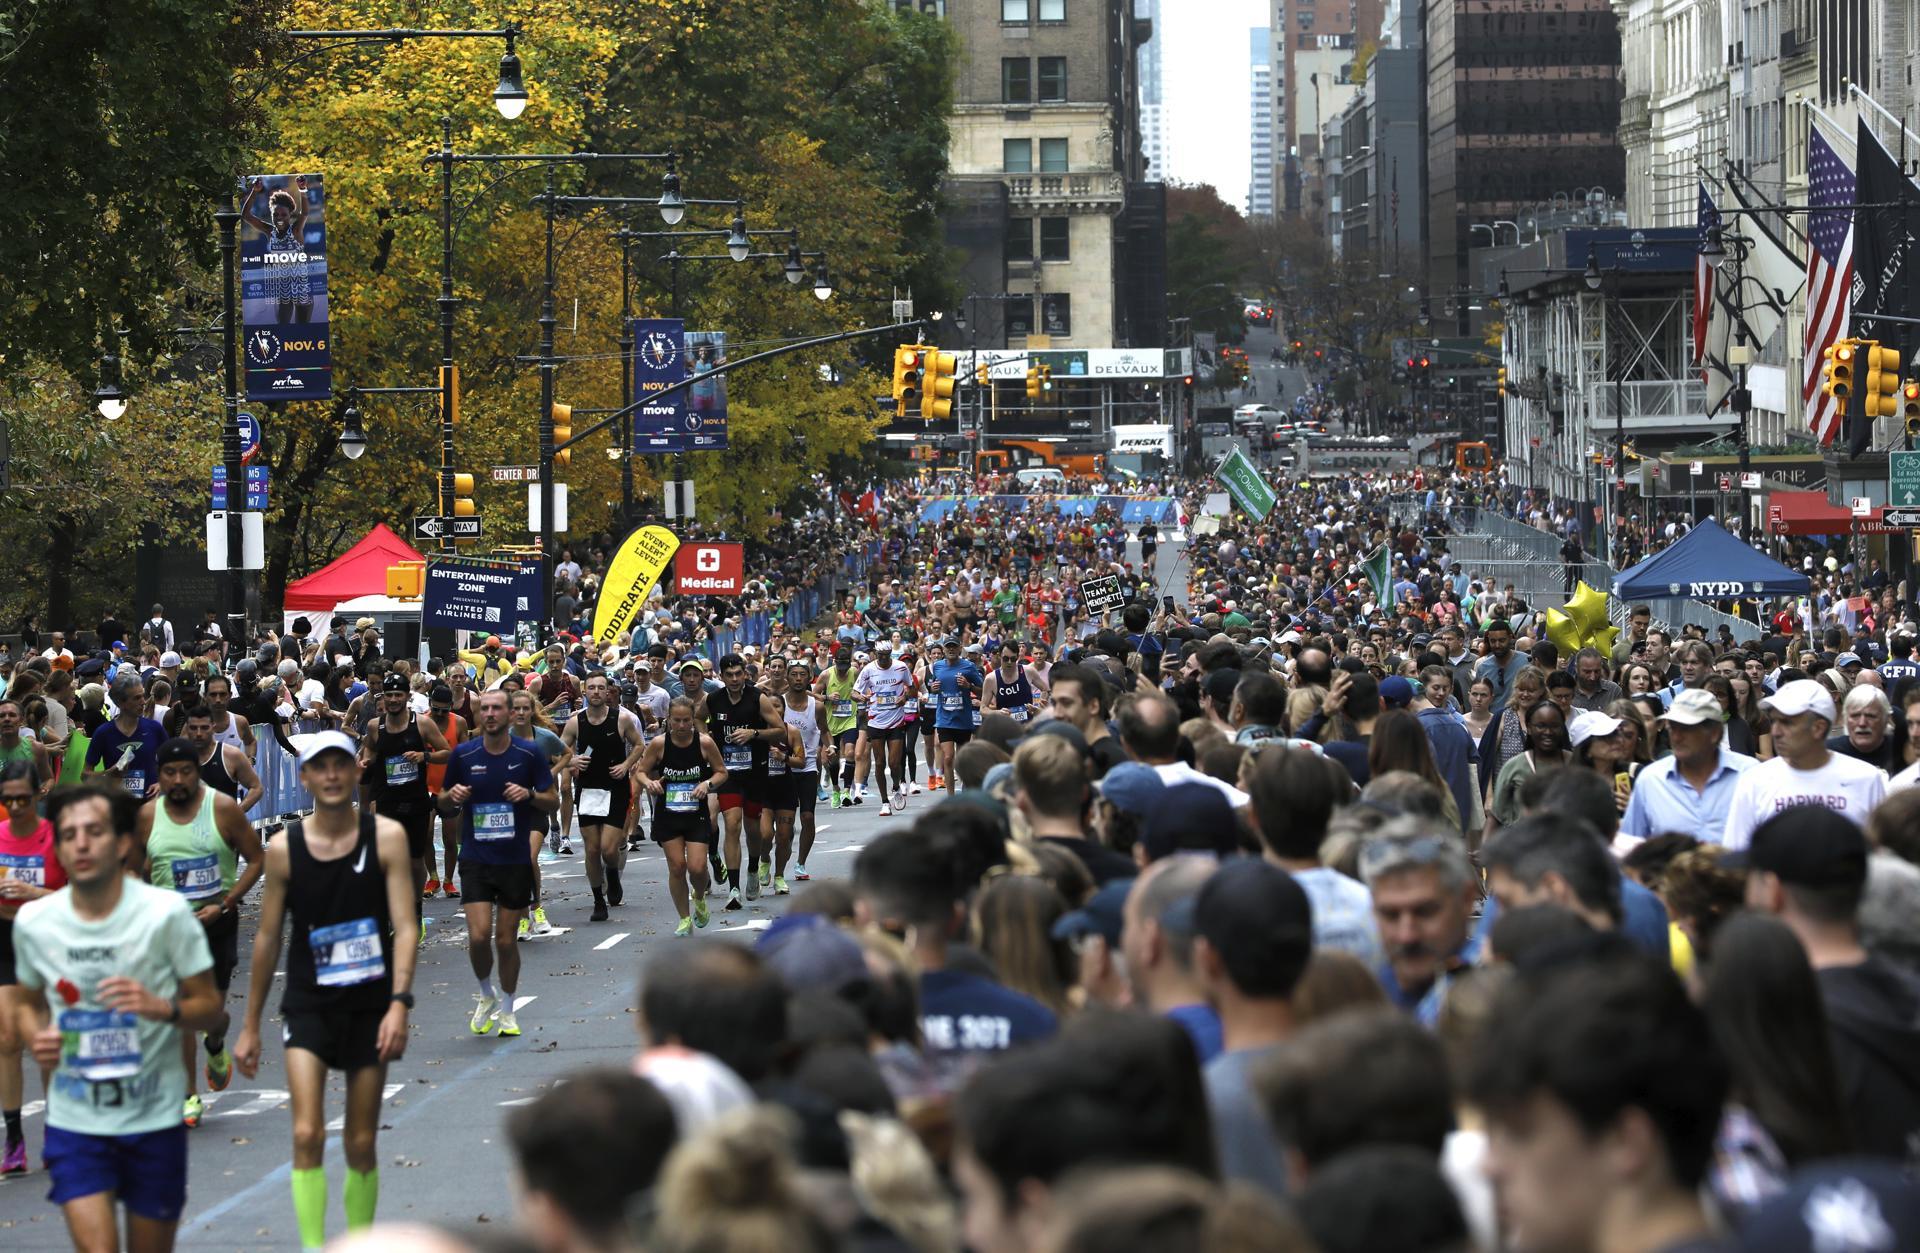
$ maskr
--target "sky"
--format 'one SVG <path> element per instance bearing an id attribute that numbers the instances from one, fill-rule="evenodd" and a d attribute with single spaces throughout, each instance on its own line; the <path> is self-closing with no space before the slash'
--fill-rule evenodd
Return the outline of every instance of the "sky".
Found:
<path id="1" fill-rule="evenodd" d="M 1251 156 L 1247 29 L 1269 23 L 1269 0 L 1161 0 L 1161 27 L 1153 38 L 1166 40 L 1162 53 L 1163 90 L 1167 109 L 1168 178 L 1172 181 L 1213 184 L 1225 203 L 1245 210 Z"/>

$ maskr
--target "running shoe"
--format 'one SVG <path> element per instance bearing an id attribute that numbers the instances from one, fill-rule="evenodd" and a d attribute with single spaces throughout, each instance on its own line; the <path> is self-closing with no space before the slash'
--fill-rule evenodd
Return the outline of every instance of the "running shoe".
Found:
<path id="1" fill-rule="evenodd" d="M 430 899 L 434 897 L 441 885 L 441 881 L 435 878 L 429 878 L 425 883 L 423 889 L 423 899 Z"/>
<path id="2" fill-rule="evenodd" d="M 796 862 L 794 866 L 794 873 L 793 878 L 797 881 L 808 881 L 812 878 L 803 863 Z"/>
<path id="3" fill-rule="evenodd" d="M 552 934 L 553 930 L 546 915 L 543 907 L 536 906 L 532 912 L 532 925 L 531 929 L 534 936 L 546 936 Z"/>
<path id="4" fill-rule="evenodd" d="M 472 1034 L 486 1036 L 492 1028 L 496 1010 L 500 1003 L 498 997 L 477 993 L 473 996 L 476 1004 L 469 1026 Z"/>
<path id="5" fill-rule="evenodd" d="M 609 916 L 605 899 L 596 897 L 593 909 L 589 917 L 590 922 L 603 922 L 608 920 Z"/>
<path id="6" fill-rule="evenodd" d="M 183 1125 L 190 1129 L 199 1127 L 204 1116 L 204 1106 L 200 1098 L 196 1095 L 190 1095 L 185 1099 L 183 1113 Z"/>
<path id="7" fill-rule="evenodd" d="M 708 926 L 710 919 L 710 910 L 704 894 L 696 894 L 692 906 L 692 914 L 695 927 L 703 929 Z"/>
<path id="8" fill-rule="evenodd" d="M 735 887 L 729 890 L 728 901 L 724 908 L 730 911 L 742 910 L 743 906 L 739 888 Z"/>
<path id="9" fill-rule="evenodd" d="M 28 1155 L 24 1139 L 6 1145 L 4 1156 L 0 1156 L 0 1176 L 24 1175 L 29 1169 Z"/>
<path id="10" fill-rule="evenodd" d="M 569 841 L 563 837 L 560 842 L 558 851 L 560 856 L 570 856 L 574 854 Z"/>
<path id="11" fill-rule="evenodd" d="M 916 795 L 922 793 L 922 787 L 917 781 L 909 780 L 907 787 L 908 793 Z"/>
<path id="12" fill-rule="evenodd" d="M 852 794 L 851 803 L 856 806 L 863 805 L 865 797 L 864 792 L 857 791 Z"/>
<path id="13" fill-rule="evenodd" d="M 449 881 L 445 883 L 443 890 L 445 897 L 449 899 L 460 899 L 460 890 L 454 882 Z"/>
<path id="14" fill-rule="evenodd" d="M 758 866 L 747 870 L 745 895 L 748 900 L 757 900 L 760 894 L 760 877 L 758 873 Z"/>
<path id="15" fill-rule="evenodd" d="M 769 880 L 772 876 L 772 868 L 770 860 L 763 858 L 759 864 L 760 877 L 764 881 Z"/>
<path id="16" fill-rule="evenodd" d="M 772 878 L 773 890 L 773 894 L 777 896 L 783 896 L 789 894 L 789 888 L 787 882 L 784 877 L 777 875 Z"/>
<path id="17" fill-rule="evenodd" d="M 676 938 L 686 938 L 692 934 L 694 924 L 691 917 L 682 917 L 677 924 L 673 933 Z"/>
<path id="18" fill-rule="evenodd" d="M 514 1012 L 509 1008 L 501 1011 L 497 1016 L 498 1036 L 503 1037 L 517 1037 L 522 1034 Z"/>
<path id="19" fill-rule="evenodd" d="M 523 942 L 531 939 L 531 924 L 528 918 L 524 917 L 519 920 L 516 930 L 516 940 Z"/>
<path id="20" fill-rule="evenodd" d="M 606 893 L 608 904 L 612 906 L 621 906 L 624 900 L 624 893 L 618 868 L 608 866 L 603 869 L 606 882 Z"/>
<path id="21" fill-rule="evenodd" d="M 224 1047 L 218 1052 L 208 1051 L 204 1071 L 207 1083 L 213 1091 L 223 1091 L 230 1085 L 233 1070 L 231 1054 Z"/>

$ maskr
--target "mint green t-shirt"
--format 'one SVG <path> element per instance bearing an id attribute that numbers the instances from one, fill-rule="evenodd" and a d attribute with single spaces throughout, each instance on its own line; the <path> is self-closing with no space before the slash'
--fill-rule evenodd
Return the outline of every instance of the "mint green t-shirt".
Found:
<path id="1" fill-rule="evenodd" d="M 128 975 L 158 997 L 174 998 L 182 979 L 211 969 L 212 959 L 205 933 L 182 895 L 127 878 L 122 884 L 122 898 L 112 914 L 96 923 L 82 920 L 73 912 L 70 888 L 28 903 L 18 911 L 13 934 L 19 983 L 43 991 L 63 1039 L 62 1056 L 48 1087 L 48 1125 L 75 1133 L 103 1136 L 139 1134 L 178 1126 L 186 1088 L 176 1026 L 106 1009 L 97 999 L 99 982 L 114 975 Z"/>

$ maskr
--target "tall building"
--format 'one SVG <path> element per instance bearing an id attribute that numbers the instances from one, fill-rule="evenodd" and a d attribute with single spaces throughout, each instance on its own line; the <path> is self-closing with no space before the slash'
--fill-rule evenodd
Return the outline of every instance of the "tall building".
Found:
<path id="1" fill-rule="evenodd" d="M 1135 14 L 1132 0 L 996 0 L 992 3 L 948 4 L 946 13 L 961 42 L 950 136 L 947 241 L 961 257 L 961 285 L 979 298 L 969 318 L 969 338 L 979 348 L 1023 346 L 1030 336 L 1047 336 L 1055 348 L 1160 344 L 1164 334 L 1153 295 L 1133 288 L 1165 280 L 1163 268 L 1140 262 L 1154 253 L 1155 216 L 1141 143 L 1139 49 L 1152 38 L 1151 23 Z"/>
<path id="2" fill-rule="evenodd" d="M 1271 34 L 1268 27 L 1256 27 L 1249 30 L 1250 76 L 1250 175 L 1246 211 L 1250 217 L 1271 218 L 1274 213 L 1274 177 L 1275 171 L 1273 139 L 1272 77 L 1269 47 Z"/>
<path id="3" fill-rule="evenodd" d="M 1324 165 L 1320 152 L 1322 127 L 1326 118 L 1338 117 L 1352 93 L 1341 94 L 1334 103 L 1335 77 L 1301 66 L 1301 55 L 1351 53 L 1364 43 L 1375 40 L 1382 24 L 1385 0 L 1272 0 L 1270 27 L 1273 36 L 1272 89 L 1275 130 L 1276 192 L 1282 211 L 1295 215 L 1305 211 L 1305 183 Z"/>
<path id="4" fill-rule="evenodd" d="M 1527 218 L 1537 207 L 1584 202 L 1606 217 L 1625 193 L 1625 156 L 1621 145 L 1622 55 L 1619 21 L 1607 0 L 1557 0 L 1551 8 L 1530 0 L 1431 0 L 1426 9 L 1428 282 L 1430 292 L 1446 293 L 1468 285 L 1473 231 Z"/>
<path id="5" fill-rule="evenodd" d="M 1145 179 L 1160 183 L 1166 179 L 1166 141 L 1168 118 L 1162 88 L 1162 54 L 1164 39 L 1160 37 L 1161 0 L 1136 0 L 1134 14 L 1149 23 L 1154 37 L 1149 37 L 1138 49 L 1139 117 L 1142 156 L 1145 164 Z"/>

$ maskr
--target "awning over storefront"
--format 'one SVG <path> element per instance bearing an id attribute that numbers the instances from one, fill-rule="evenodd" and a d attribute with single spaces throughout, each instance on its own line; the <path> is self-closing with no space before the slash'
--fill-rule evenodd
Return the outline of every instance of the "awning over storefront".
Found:
<path id="1" fill-rule="evenodd" d="M 1857 533 L 1879 533 L 1886 530 L 1877 509 L 1871 517 L 1855 518 L 1847 507 L 1832 505 L 1823 491 L 1774 491 L 1767 497 L 1767 530 L 1774 535 L 1841 535 Z"/>

